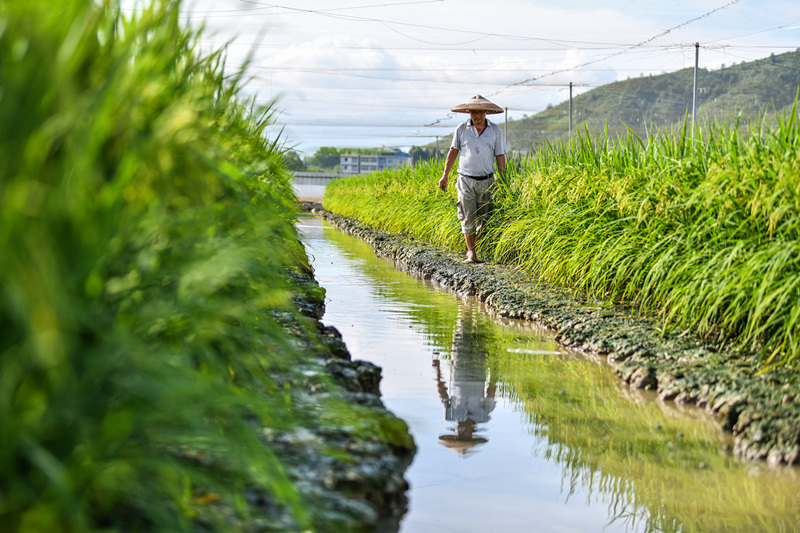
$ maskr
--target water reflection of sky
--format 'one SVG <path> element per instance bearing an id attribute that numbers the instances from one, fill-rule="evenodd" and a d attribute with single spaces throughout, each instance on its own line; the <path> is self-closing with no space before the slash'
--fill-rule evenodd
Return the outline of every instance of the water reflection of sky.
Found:
<path id="1" fill-rule="evenodd" d="M 326 311 L 323 322 L 339 329 L 353 357 L 370 361 L 383 368 L 381 390 L 386 406 L 407 422 L 419 449 L 405 477 L 410 483 L 409 511 L 401 523 L 401 532 L 480 531 L 573 532 L 657 531 L 647 519 L 648 508 L 623 499 L 584 482 L 570 483 L 569 478 L 587 471 L 591 479 L 601 474 L 583 466 L 569 468 L 551 455 L 553 444 L 547 440 L 548 427 L 536 424 L 510 383 L 497 382 L 486 364 L 486 346 L 482 334 L 498 325 L 473 300 L 463 299 L 408 277 L 388 263 L 377 259 L 369 246 L 310 219 L 300 223 L 319 283 L 326 289 Z M 534 327 L 509 321 L 507 351 L 523 357 L 557 357 L 558 347 Z"/>
<path id="2" fill-rule="evenodd" d="M 293 188 L 300 201 L 315 202 L 322 201 L 324 194 L 326 184 L 321 185 L 305 184 L 293 184 Z"/>
<path id="3" fill-rule="evenodd" d="M 305 221 L 303 227 L 318 282 L 326 289 L 326 311 L 323 322 L 340 330 L 353 358 L 369 360 L 383 368 L 381 390 L 386 406 L 408 423 L 419 449 L 406 476 L 411 486 L 409 510 L 401 525 L 403 532 L 474 531 L 520 531 L 573 532 L 600 531 L 608 519 L 607 505 L 587 502 L 589 495 L 574 495 L 568 499 L 561 491 L 562 476 L 558 465 L 536 455 L 535 450 L 543 447 L 532 434 L 525 418 L 514 404 L 502 398 L 487 403 L 485 394 L 489 386 L 480 349 L 463 345 L 476 340 L 475 329 L 479 325 L 474 304 L 410 279 L 447 313 L 465 318 L 446 346 L 431 345 L 430 336 L 415 327 L 412 310 L 417 304 L 385 298 L 397 273 L 390 264 L 365 260 L 321 238 L 323 230 Z M 468 409 L 466 403 L 481 405 L 476 434 L 488 441 L 471 449 L 471 453 L 461 454 L 442 444 L 440 436 L 454 433 L 455 420 L 448 420 L 448 410 L 440 396 L 434 361 L 439 361 L 441 375 L 449 391 L 462 403 L 451 405 L 450 414 L 462 419 Z M 385 268 L 389 280 L 382 280 L 375 270 Z M 552 349 L 552 344 L 544 341 L 543 347 Z M 464 398 L 464 393 L 477 395 Z M 604 531 L 617 531 L 612 526 Z"/>

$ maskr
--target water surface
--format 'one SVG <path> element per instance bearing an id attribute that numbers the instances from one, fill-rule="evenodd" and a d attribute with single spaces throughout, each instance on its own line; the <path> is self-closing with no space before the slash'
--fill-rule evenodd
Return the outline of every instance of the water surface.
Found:
<path id="1" fill-rule="evenodd" d="M 730 456 L 730 440 L 703 412 L 660 403 L 621 384 L 604 363 L 567 352 L 554 343 L 550 334 L 528 323 L 494 318 L 476 300 L 461 297 L 411 277 L 376 256 L 370 246 L 328 226 L 316 217 L 307 217 L 298 222 L 318 281 L 326 290 L 326 311 L 322 321 L 339 329 L 354 359 L 368 360 L 383 368 L 381 390 L 385 406 L 407 422 L 419 449 L 405 477 L 410 482 L 409 509 L 399 527 L 405 533 L 494 531 L 559 532 L 792 532 L 800 530 L 800 474 L 799 469 L 738 462 Z"/>

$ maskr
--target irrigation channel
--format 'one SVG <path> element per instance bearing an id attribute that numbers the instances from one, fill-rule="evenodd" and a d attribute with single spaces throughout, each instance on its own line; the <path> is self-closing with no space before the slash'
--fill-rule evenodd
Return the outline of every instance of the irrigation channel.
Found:
<path id="1" fill-rule="evenodd" d="M 461 297 L 408 275 L 377 256 L 369 245 L 332 227 L 318 217 L 304 216 L 298 222 L 319 283 L 326 289 L 325 325 L 337 327 L 354 359 L 368 360 L 382 368 L 381 394 L 386 407 L 407 422 L 419 449 L 405 476 L 410 485 L 408 511 L 398 526 L 401 532 L 500 531 L 553 532 L 792 532 L 800 531 L 800 469 L 737 461 L 731 456 L 729 438 L 697 408 L 683 410 L 622 386 L 604 362 L 567 352 L 533 324 L 493 317 L 474 299 Z"/>

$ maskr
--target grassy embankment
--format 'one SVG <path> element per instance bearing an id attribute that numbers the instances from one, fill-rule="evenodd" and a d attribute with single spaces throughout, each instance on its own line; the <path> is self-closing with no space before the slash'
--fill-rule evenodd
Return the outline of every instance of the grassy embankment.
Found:
<path id="1" fill-rule="evenodd" d="M 179 27 L 177 2 L 162 2 L 123 17 L 114 2 L 0 2 L 0 332 L 0 531 L 240 531 L 249 527 L 281 527 L 264 521 L 288 514 L 298 528 L 311 529 L 315 522 L 311 505 L 300 497 L 264 433 L 341 423 L 342 419 L 365 435 L 387 437 L 377 422 L 329 397 L 310 409 L 297 403 L 293 380 L 309 357 L 296 337 L 315 338 L 293 302 L 307 259 L 294 227 L 296 201 L 278 144 L 264 138 L 272 115 L 240 97 L 240 80 L 223 77 L 221 52 L 203 57 L 194 50 L 195 33 Z"/>
<path id="2" fill-rule="evenodd" d="M 557 144 L 529 159 L 510 161 L 508 175 L 497 187 L 496 210 L 489 228 L 478 244 L 479 255 L 520 267 L 545 280 L 607 299 L 624 299 L 670 323 L 691 328 L 702 335 L 733 340 L 742 347 L 762 352 L 765 364 L 800 364 L 800 308 L 795 304 L 800 297 L 800 143 L 795 109 L 789 117 L 778 117 L 777 126 L 764 125 L 744 135 L 736 125 L 707 127 L 699 134 L 695 147 L 686 131 L 655 135 L 645 142 L 634 136 L 614 143 L 604 138 L 578 138 L 572 147 Z M 325 208 L 392 233 L 404 234 L 451 249 L 464 248 L 456 215 L 454 186 L 443 194 L 435 188 L 444 166 L 437 163 L 338 180 L 327 186 Z"/>

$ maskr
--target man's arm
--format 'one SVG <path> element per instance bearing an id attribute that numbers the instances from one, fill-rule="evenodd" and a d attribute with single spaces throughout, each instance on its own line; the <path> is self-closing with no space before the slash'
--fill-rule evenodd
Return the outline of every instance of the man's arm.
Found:
<path id="1" fill-rule="evenodd" d="M 447 155 L 444 172 L 442 177 L 439 181 L 438 187 L 442 190 L 446 190 L 447 185 L 450 172 L 454 164 L 459 153 L 459 150 L 451 147 Z"/>
<path id="2" fill-rule="evenodd" d="M 503 178 L 505 178 L 506 170 L 506 157 L 504 154 L 496 156 L 496 162 L 499 174 Z"/>

